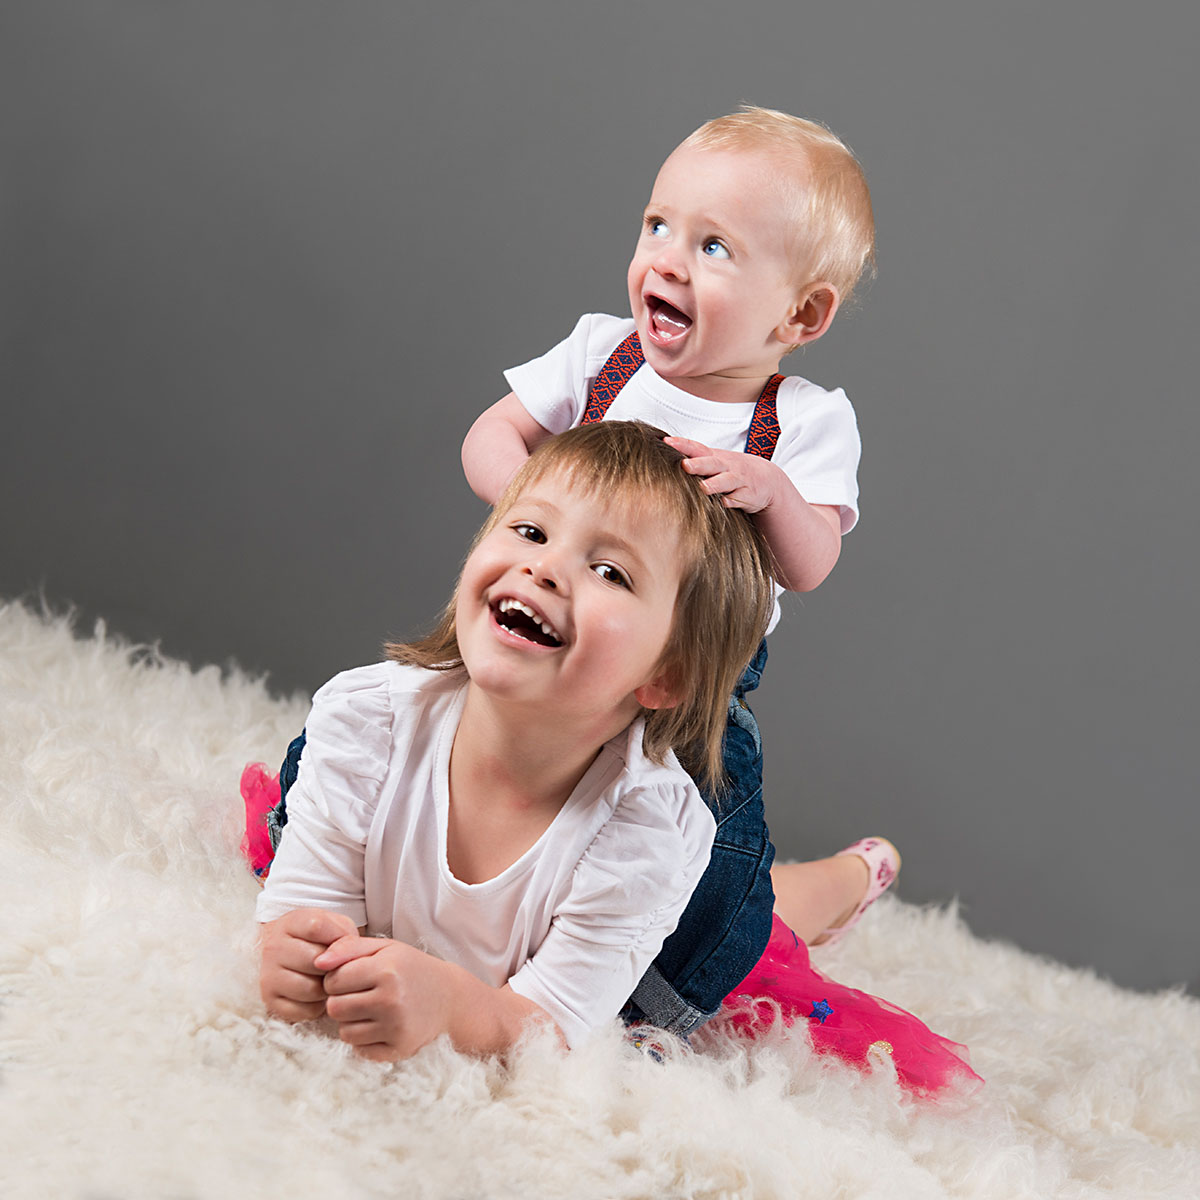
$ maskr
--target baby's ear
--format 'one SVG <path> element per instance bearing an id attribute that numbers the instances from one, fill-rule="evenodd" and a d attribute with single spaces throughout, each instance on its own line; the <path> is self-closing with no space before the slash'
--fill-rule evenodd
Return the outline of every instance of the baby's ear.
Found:
<path id="1" fill-rule="evenodd" d="M 668 672 L 663 672 L 635 690 L 634 697 L 643 708 L 655 710 L 676 707 L 681 702 Z"/>
<path id="2" fill-rule="evenodd" d="M 821 281 L 806 285 L 775 334 L 782 343 L 795 347 L 816 340 L 826 332 L 832 322 L 840 304 L 840 297 L 836 288 L 828 282 Z"/>

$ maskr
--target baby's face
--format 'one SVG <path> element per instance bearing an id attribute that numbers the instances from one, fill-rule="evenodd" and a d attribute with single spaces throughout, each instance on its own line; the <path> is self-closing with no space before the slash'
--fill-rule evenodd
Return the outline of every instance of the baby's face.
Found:
<path id="1" fill-rule="evenodd" d="M 705 377 L 760 378 L 774 373 L 791 343 L 781 339 L 781 328 L 796 308 L 800 290 L 782 187 L 768 157 L 760 151 L 680 148 L 669 157 L 657 176 L 628 274 L 629 299 L 646 359 L 659 374 L 694 394 L 705 395 Z"/>

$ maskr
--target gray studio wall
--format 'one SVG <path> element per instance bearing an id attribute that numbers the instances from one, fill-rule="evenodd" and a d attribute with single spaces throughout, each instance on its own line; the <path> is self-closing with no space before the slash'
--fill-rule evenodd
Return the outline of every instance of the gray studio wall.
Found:
<path id="1" fill-rule="evenodd" d="M 0 436 L 0 597 L 36 594 L 194 662 L 241 663 L 280 691 L 311 690 L 339 668 L 373 659 L 384 636 L 412 631 L 440 606 L 481 509 L 460 478 L 457 447 L 473 416 L 505 390 L 500 372 L 564 337 L 581 310 L 623 311 L 625 263 L 657 164 L 700 121 L 749 100 L 819 117 L 847 137 L 867 166 L 879 219 L 879 275 L 860 307 L 788 368 L 850 393 L 863 427 L 862 518 L 828 584 L 789 607 L 758 706 L 768 743 L 769 814 L 782 855 L 821 855 L 864 833 L 888 833 L 906 854 L 901 895 L 916 902 L 960 898 L 971 927 L 1144 987 L 1197 982 L 1195 543 L 1196 102 L 1191 57 L 1197 26 L 1156 5 L 1016 4 L 555 3 L 331 4 L 287 0 L 64 4 L 42 0 L 0 9 L 3 432 Z"/>

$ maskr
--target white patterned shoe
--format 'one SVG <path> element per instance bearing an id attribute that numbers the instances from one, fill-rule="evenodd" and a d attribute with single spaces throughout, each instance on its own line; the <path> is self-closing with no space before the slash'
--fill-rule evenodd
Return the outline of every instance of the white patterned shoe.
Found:
<path id="1" fill-rule="evenodd" d="M 898 875 L 901 864 L 901 857 L 893 844 L 885 838 L 870 837 L 861 840 L 842 850 L 836 856 L 857 856 L 866 863 L 869 873 L 869 881 L 865 894 L 852 914 L 838 925 L 825 930 L 813 944 L 829 946 L 837 943 L 856 925 L 870 905 L 892 885 Z"/>

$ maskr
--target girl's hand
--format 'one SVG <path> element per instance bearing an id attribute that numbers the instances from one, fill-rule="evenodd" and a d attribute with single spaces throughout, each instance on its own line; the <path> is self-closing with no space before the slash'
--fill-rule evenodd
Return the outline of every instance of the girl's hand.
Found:
<path id="1" fill-rule="evenodd" d="M 292 1023 L 318 1019 L 326 1012 L 326 998 L 323 982 L 324 971 L 315 966 L 315 961 L 334 941 L 358 932 L 351 919 L 341 914 L 318 909 L 297 909 L 262 927 L 260 938 L 261 959 L 260 976 L 260 991 L 269 1013 Z"/>
<path id="2" fill-rule="evenodd" d="M 668 437 L 663 440 L 685 456 L 683 467 L 688 473 L 704 477 L 704 488 L 710 494 L 723 495 L 726 506 L 740 508 L 753 514 L 770 506 L 778 497 L 781 481 L 787 481 L 785 473 L 769 460 L 745 452 L 714 449 L 694 440 L 678 437 Z"/>
<path id="3" fill-rule="evenodd" d="M 404 943 L 388 939 L 361 937 L 356 934 L 339 939 L 315 960 L 324 973 L 325 1013 L 339 1025 L 339 1036 L 365 1058 L 390 1062 L 409 1056 L 447 1030 L 452 997 L 447 985 L 448 964 Z"/>
<path id="4" fill-rule="evenodd" d="M 507 986 L 491 987 L 460 966 L 436 958 L 402 942 L 356 935 L 343 937 L 315 959 L 317 969 L 324 971 L 325 1011 L 339 1026 L 339 1036 L 364 1058 L 391 1062 L 409 1056 L 442 1034 L 449 1034 L 455 1048 L 468 1053 L 504 1052 L 518 1039 L 528 1019 L 549 1021 L 545 1011 Z"/>

